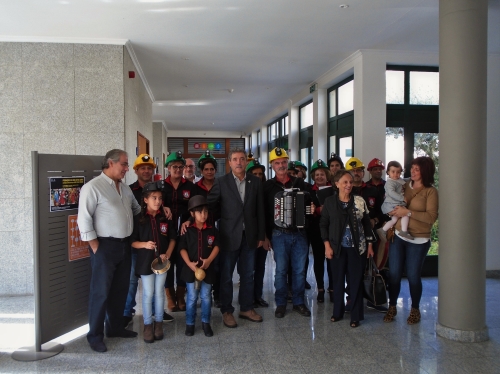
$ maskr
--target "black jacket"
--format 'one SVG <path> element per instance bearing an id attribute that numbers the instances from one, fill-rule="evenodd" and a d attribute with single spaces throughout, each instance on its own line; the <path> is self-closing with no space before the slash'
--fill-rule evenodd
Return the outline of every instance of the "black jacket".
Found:
<path id="1" fill-rule="evenodd" d="M 247 174 L 244 176 L 246 181 L 244 202 L 242 202 L 234 178 L 233 173 L 230 172 L 220 178 L 216 178 L 214 184 L 207 197 L 210 211 L 214 213 L 214 219 L 216 220 L 220 217 L 219 229 L 220 239 L 220 251 L 235 251 L 240 247 L 243 233 L 243 222 L 245 226 L 245 237 L 249 248 L 257 248 L 258 242 L 265 239 L 264 224 L 264 211 L 262 187 L 261 181 L 258 177 Z"/>
<path id="2" fill-rule="evenodd" d="M 367 242 L 373 242 L 374 238 L 367 207 L 363 198 L 359 196 L 351 195 L 351 198 L 346 209 L 344 209 L 342 204 L 338 197 L 338 193 L 326 198 L 322 210 L 320 223 L 321 235 L 324 242 L 328 240 L 337 258 L 340 254 L 342 239 L 346 225 L 349 224 L 355 247 L 359 250 L 360 254 L 365 252 L 367 247 Z M 361 232 L 365 236 L 365 241 L 361 240 Z"/>

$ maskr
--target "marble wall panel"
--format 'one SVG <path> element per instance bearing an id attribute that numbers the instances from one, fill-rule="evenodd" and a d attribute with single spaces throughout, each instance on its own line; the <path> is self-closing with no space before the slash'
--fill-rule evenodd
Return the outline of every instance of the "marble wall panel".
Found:
<path id="1" fill-rule="evenodd" d="M 82 44 L 74 44 L 74 61 L 75 67 L 80 68 L 102 69 L 113 70 L 117 70 L 121 71 L 123 66 L 123 53 L 124 47 L 120 45 L 104 45 Z"/>
<path id="2" fill-rule="evenodd" d="M 0 261 L 0 279 L 3 279 L 0 283 L 0 295 L 22 295 L 27 293 L 26 275 L 24 271 L 20 271 L 21 268 L 32 267 L 32 254 L 28 255 L 25 238 L 25 232 L 21 231 L 0 231 L 0 243 L 2 243 L 2 261 Z"/>
<path id="3" fill-rule="evenodd" d="M 22 198 L 22 194 L 20 197 L 19 191 L 11 190 L 11 194 L 10 198 L 0 198 L 0 212 L 3 212 L 0 215 L 0 231 L 14 231 L 22 229 L 26 229 L 26 226 L 24 210 L 24 203 Z"/>
<path id="4" fill-rule="evenodd" d="M 103 156 L 110 150 L 115 148 L 124 149 L 124 132 L 117 133 L 76 133 L 75 140 L 75 144 L 76 154 L 81 155 L 92 155 Z"/>
<path id="5" fill-rule="evenodd" d="M 24 145 L 23 150 L 24 164 L 23 168 L 24 180 L 24 196 L 28 198 L 32 197 L 32 176 L 31 151 L 38 151 L 39 153 L 52 154 L 75 154 L 74 138 L 75 133 L 61 132 L 59 133 L 26 133 L 24 137 Z"/>
<path id="6" fill-rule="evenodd" d="M 12 198 L 14 191 L 23 191 L 26 182 L 24 176 L 24 172 L 23 168 L 24 162 L 23 147 L 24 141 L 24 137 L 22 133 L 0 133 L 0 198 Z M 21 196 L 25 196 L 23 192 Z"/>
<path id="7" fill-rule="evenodd" d="M 25 132 L 74 132 L 74 73 L 73 68 L 57 67 L 47 66 L 49 67 L 28 67 L 24 69 L 23 76 L 23 122 Z"/>
<path id="8" fill-rule="evenodd" d="M 43 66 L 45 67 L 49 66 L 70 67 L 74 66 L 74 61 L 73 44 L 47 43 L 22 43 L 22 57 L 23 65 L 27 67 Z"/>
<path id="9" fill-rule="evenodd" d="M 0 66 L 22 66 L 22 43 L 10 42 L 0 42 Z"/>
<path id="10" fill-rule="evenodd" d="M 114 133 L 124 131 L 124 107 L 123 84 L 123 77 L 120 70 L 119 72 L 101 69 L 79 68 L 75 70 L 75 123 L 76 131 L 80 132 L 97 133 Z"/>
<path id="11" fill-rule="evenodd" d="M 23 102 L 22 101 L 22 83 L 23 81 L 22 66 L 4 66 L 0 65 L 0 132 L 23 132 L 22 117 Z"/>

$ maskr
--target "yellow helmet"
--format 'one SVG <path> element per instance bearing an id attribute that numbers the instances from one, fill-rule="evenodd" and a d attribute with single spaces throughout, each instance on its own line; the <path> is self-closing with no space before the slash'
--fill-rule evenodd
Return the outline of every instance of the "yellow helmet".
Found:
<path id="1" fill-rule="evenodd" d="M 346 163 L 345 168 L 348 172 L 349 171 L 353 169 L 362 168 L 364 169 L 365 167 L 361 160 L 355 157 L 351 157 Z"/>
<path id="2" fill-rule="evenodd" d="M 269 163 L 279 158 L 289 158 L 288 153 L 287 155 L 286 151 L 282 148 L 275 147 L 270 153 L 269 158 Z"/>
<path id="3" fill-rule="evenodd" d="M 133 167 L 134 170 L 137 170 L 138 167 L 145 165 L 151 166 L 154 170 L 156 167 L 156 165 L 151 156 L 147 154 L 142 154 L 138 156 L 135 161 Z"/>

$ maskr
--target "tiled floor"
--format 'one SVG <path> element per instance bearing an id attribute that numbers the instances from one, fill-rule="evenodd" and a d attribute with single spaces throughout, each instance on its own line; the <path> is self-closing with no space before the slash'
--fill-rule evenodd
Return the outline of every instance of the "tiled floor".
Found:
<path id="1" fill-rule="evenodd" d="M 17 362 L 10 357 L 11 352 L 20 347 L 33 344 L 33 297 L 0 298 L 0 373 L 75 373 L 245 373 L 482 373 L 500 373 L 500 279 L 487 279 L 487 321 L 491 340 L 483 343 L 463 343 L 453 342 L 436 336 L 434 329 L 437 316 L 437 278 L 424 279 L 424 293 L 421 306 L 422 323 L 410 327 L 405 322 L 409 311 L 408 287 L 405 281 L 398 305 L 398 316 L 393 324 L 382 323 L 383 314 L 367 310 L 361 326 L 356 329 L 349 328 L 349 318 L 335 324 L 328 321 L 332 311 L 332 303 L 317 304 L 313 276 L 311 268 L 307 278 L 313 285 L 313 289 L 305 292 L 312 315 L 309 319 L 292 312 L 290 304 L 285 319 L 275 319 L 273 307 L 257 309 L 264 317 L 264 323 L 255 323 L 238 319 L 238 329 L 228 329 L 222 325 L 220 311 L 213 309 L 212 324 L 215 335 L 211 338 L 204 337 L 198 320 L 194 337 L 184 336 L 185 321 L 183 313 L 174 313 L 175 321 L 165 325 L 166 339 L 152 344 L 144 343 L 141 335 L 136 339 L 105 339 L 108 349 L 108 353 L 100 354 L 90 351 L 84 335 L 67 343 L 62 353 L 54 357 L 36 362 Z M 268 270 L 265 281 L 265 298 L 273 301 L 273 273 Z M 140 309 L 131 327 L 140 334 L 143 328 Z M 268 269 L 272 269 L 272 258 L 268 257 Z M 239 288 L 235 285 L 235 297 Z"/>

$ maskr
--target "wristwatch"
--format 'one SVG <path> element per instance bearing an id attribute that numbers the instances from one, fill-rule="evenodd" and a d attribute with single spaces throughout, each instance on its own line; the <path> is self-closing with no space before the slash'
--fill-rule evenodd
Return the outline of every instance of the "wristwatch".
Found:
<path id="1" fill-rule="evenodd" d="M 410 210 L 407 214 L 408 217 L 411 217 L 412 216 L 412 212 Z"/>

